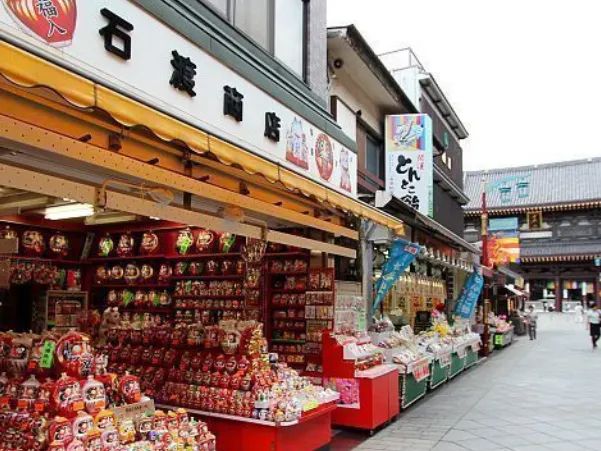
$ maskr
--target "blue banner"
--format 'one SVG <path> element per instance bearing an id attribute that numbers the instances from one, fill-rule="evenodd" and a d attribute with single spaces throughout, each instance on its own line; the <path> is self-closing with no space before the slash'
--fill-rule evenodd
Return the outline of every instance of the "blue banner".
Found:
<path id="1" fill-rule="evenodd" d="M 468 278 L 465 283 L 461 293 L 455 305 L 454 315 L 457 316 L 468 319 L 473 315 L 477 302 L 483 286 L 484 280 L 482 275 L 478 271 L 474 271 Z"/>
<path id="2" fill-rule="evenodd" d="M 376 310 L 386 295 L 405 270 L 413 261 L 419 252 L 421 247 L 415 243 L 411 243 L 402 239 L 394 240 L 390 249 L 388 258 L 383 267 L 381 277 L 376 281 L 374 305 L 373 306 L 373 311 L 377 311 Z"/>

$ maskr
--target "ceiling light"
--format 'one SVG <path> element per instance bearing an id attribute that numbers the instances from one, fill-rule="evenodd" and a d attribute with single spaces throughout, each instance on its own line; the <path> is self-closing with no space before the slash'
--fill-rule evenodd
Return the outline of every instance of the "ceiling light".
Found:
<path id="1" fill-rule="evenodd" d="M 138 216 L 134 214 L 120 212 L 114 211 L 109 211 L 107 212 L 98 212 L 91 216 L 87 217 L 84 221 L 85 225 L 94 225 L 111 224 L 128 222 L 132 222 L 138 220 Z"/>
<path id="2" fill-rule="evenodd" d="M 83 217 L 92 216 L 94 213 L 94 209 L 93 205 L 89 204 L 81 203 L 75 203 L 71 204 L 53 207 L 47 207 L 45 210 L 45 219 L 52 220 L 57 220 Z"/>

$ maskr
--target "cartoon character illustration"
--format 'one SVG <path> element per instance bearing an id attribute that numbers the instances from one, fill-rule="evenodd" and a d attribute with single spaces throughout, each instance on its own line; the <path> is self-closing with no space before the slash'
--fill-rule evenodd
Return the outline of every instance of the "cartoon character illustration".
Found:
<path id="1" fill-rule="evenodd" d="M 402 118 L 402 122 L 394 125 L 392 140 L 396 146 L 421 148 L 418 141 L 424 135 L 424 127 L 418 123 L 419 118 Z"/>
<path id="2" fill-rule="evenodd" d="M 341 175 L 340 188 L 348 192 L 352 192 L 351 178 L 349 168 L 350 170 L 350 158 L 348 150 L 342 147 L 340 154 L 340 161 Z"/>
<path id="3" fill-rule="evenodd" d="M 334 159 L 332 145 L 328 136 L 322 133 L 317 136 L 315 143 L 315 157 L 320 176 L 323 180 L 329 181 L 333 171 L 334 165 Z"/>
<path id="4" fill-rule="evenodd" d="M 286 159 L 297 166 L 305 169 L 309 169 L 308 160 L 308 150 L 306 136 L 303 130 L 302 121 L 295 117 L 287 133 L 286 140 L 287 138 L 286 147 Z"/>

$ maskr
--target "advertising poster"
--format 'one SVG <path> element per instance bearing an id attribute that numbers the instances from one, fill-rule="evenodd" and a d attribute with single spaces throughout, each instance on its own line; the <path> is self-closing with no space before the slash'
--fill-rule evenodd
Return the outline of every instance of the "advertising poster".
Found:
<path id="1" fill-rule="evenodd" d="M 513 262 L 519 262 L 520 253 L 519 234 L 519 222 L 517 217 L 511 217 L 509 218 L 493 218 L 489 220 L 488 253 L 490 262 L 499 265 L 506 265 Z"/>
<path id="2" fill-rule="evenodd" d="M 432 217 L 433 213 L 433 151 L 432 120 L 427 114 L 411 114 L 409 115 L 390 115 L 386 117 L 385 128 L 385 149 L 387 169 L 386 176 L 386 188 L 392 195 L 423 214 Z"/>

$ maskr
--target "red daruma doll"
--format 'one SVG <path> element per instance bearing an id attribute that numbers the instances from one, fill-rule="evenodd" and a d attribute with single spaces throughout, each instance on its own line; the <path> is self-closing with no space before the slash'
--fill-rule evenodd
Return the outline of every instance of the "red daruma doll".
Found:
<path id="1" fill-rule="evenodd" d="M 48 432 L 49 436 L 49 442 L 54 445 L 61 445 L 65 447 L 72 441 L 74 437 L 71 424 L 69 420 L 63 417 L 57 416 L 50 423 Z"/>
<path id="2" fill-rule="evenodd" d="M 52 406 L 60 416 L 71 418 L 75 416 L 78 411 L 84 409 L 84 404 L 81 395 L 81 389 L 78 380 L 64 374 L 55 383 L 51 398 Z"/>
<path id="3" fill-rule="evenodd" d="M 140 385 L 138 377 L 131 375 L 127 371 L 124 376 L 119 379 L 119 390 L 123 398 L 127 404 L 135 403 L 140 401 L 141 397 L 141 392 Z"/>

